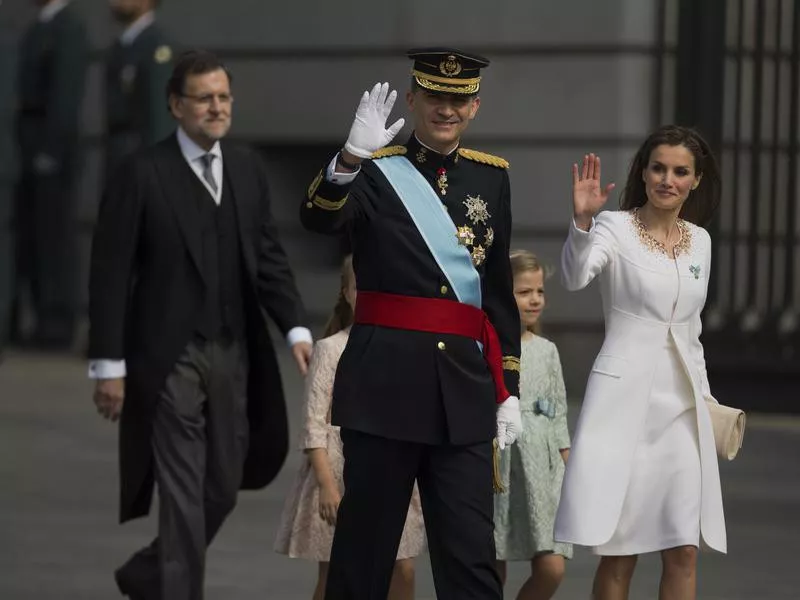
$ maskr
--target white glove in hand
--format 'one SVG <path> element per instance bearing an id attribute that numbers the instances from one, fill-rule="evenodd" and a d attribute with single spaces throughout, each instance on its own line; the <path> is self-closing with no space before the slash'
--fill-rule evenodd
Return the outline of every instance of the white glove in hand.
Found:
<path id="1" fill-rule="evenodd" d="M 404 119 L 400 118 L 389 129 L 385 128 L 387 120 L 397 98 L 397 92 L 394 90 L 389 93 L 389 83 L 376 83 L 370 92 L 365 91 L 362 96 L 346 143 L 344 147 L 346 151 L 354 155 L 365 159 L 371 157 L 374 152 L 388 144 L 397 134 L 404 125 Z"/>
<path id="2" fill-rule="evenodd" d="M 497 439 L 499 448 L 504 450 L 505 446 L 513 444 L 522 432 L 522 421 L 518 398 L 514 396 L 509 396 L 503 403 L 499 404 L 497 411 Z"/>

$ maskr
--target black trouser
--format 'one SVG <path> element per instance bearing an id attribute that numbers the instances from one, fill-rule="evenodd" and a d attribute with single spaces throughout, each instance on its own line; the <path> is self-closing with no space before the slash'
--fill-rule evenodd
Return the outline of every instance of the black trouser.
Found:
<path id="1" fill-rule="evenodd" d="M 167 379 L 155 412 L 153 427 L 153 446 L 160 507 L 157 537 L 152 544 L 136 553 L 117 572 L 117 581 L 122 593 L 144 600 L 202 600 L 206 549 L 235 505 L 248 441 L 246 384 L 248 367 L 245 345 L 241 343 L 225 344 L 199 341 L 190 342 Z"/>
<path id="2" fill-rule="evenodd" d="M 433 446 L 382 438 L 343 428 L 341 433 L 344 446 L 344 494 L 339 508 L 327 583 L 326 600 L 386 600 L 415 479 L 419 488 L 437 597 L 442 600 L 497 600 L 502 598 L 502 587 L 495 568 L 496 559 L 493 530 L 492 442 L 463 446 Z"/>
<path id="3" fill-rule="evenodd" d="M 16 279 L 15 283 L 16 329 L 20 326 L 20 291 L 24 285 L 29 289 L 36 318 L 35 341 L 42 344 L 64 347 L 71 343 L 74 333 L 77 298 L 78 280 L 74 200 L 74 173 L 64 166 L 53 174 L 43 175 L 24 170 L 17 186 L 14 223 L 16 236 Z"/>

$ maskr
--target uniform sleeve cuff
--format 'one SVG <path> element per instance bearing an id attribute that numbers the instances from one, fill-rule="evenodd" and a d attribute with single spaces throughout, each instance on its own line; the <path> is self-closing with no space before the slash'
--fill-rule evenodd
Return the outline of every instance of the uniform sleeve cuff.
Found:
<path id="1" fill-rule="evenodd" d="M 326 181 L 339 185 L 344 185 L 352 183 L 360 171 L 360 167 L 355 171 L 351 173 L 337 173 L 335 169 L 338 155 L 337 153 L 332 159 L 327 168 L 326 173 Z"/>
<path id="2" fill-rule="evenodd" d="M 113 379 L 126 377 L 126 364 L 124 360 L 113 360 L 102 359 L 98 360 L 93 360 L 89 362 L 88 375 L 90 379 Z"/>

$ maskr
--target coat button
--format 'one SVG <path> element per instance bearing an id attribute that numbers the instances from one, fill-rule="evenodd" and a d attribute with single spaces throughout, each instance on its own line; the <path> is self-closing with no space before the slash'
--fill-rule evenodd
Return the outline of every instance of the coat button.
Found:
<path id="1" fill-rule="evenodd" d="M 443 350 L 445 350 L 446 346 L 444 342 L 440 341 L 439 341 L 437 345 L 438 349 Z"/>
<path id="2" fill-rule="evenodd" d="M 307 202 L 306 205 L 307 208 L 312 208 L 313 206 L 312 202 Z"/>
<path id="3" fill-rule="evenodd" d="M 448 291 L 448 287 L 446 285 L 442 285 L 440 289 L 440 293 L 443 295 L 447 294 Z"/>

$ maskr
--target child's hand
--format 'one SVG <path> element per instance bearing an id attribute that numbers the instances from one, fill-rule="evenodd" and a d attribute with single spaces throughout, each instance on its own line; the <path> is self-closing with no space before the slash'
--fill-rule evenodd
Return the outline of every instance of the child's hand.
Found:
<path id="1" fill-rule="evenodd" d="M 341 500 L 340 493 L 335 485 L 329 485 L 320 487 L 319 494 L 319 511 L 321 518 L 327 522 L 330 526 L 335 526 L 339 504 Z"/>

